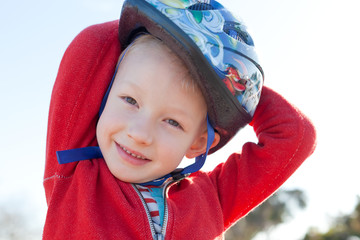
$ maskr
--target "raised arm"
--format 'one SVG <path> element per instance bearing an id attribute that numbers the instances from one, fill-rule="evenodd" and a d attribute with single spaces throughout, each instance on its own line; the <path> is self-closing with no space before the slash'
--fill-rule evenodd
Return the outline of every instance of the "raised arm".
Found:
<path id="1" fill-rule="evenodd" d="M 120 51 L 120 44 L 118 40 L 118 21 L 114 21 L 106 23 L 91 26 L 82 31 L 72 42 L 67 49 L 62 59 L 52 93 L 49 114 L 46 153 L 46 161 L 44 179 L 44 184 L 47 200 L 49 203 L 55 182 L 60 179 L 64 179 L 71 176 L 77 163 L 73 163 L 62 165 L 58 164 L 56 155 L 56 151 L 65 150 L 96 145 L 95 129 L 98 118 L 98 113 L 101 101 L 112 77 Z"/>
<path id="2" fill-rule="evenodd" d="M 315 148 L 316 142 L 316 134 L 313 126 L 309 119 L 302 114 L 299 110 L 289 103 L 281 96 L 269 88 L 264 87 L 259 105 L 251 123 L 258 138 L 258 143 L 245 143 L 241 153 L 233 153 L 224 164 L 218 166 L 210 175 L 214 185 L 217 189 L 223 210 L 225 227 L 227 228 L 232 225 L 234 221 L 245 215 L 251 210 L 267 198 L 279 188 L 294 172 L 302 163 L 305 159 L 311 155 Z"/>

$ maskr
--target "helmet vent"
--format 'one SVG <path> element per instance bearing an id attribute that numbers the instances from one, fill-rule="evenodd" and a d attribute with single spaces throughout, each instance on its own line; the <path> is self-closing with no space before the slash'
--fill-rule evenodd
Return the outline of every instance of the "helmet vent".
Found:
<path id="1" fill-rule="evenodd" d="M 216 9 L 215 7 L 210 4 L 206 3 L 198 3 L 194 4 L 188 7 L 187 9 L 197 11 L 212 10 Z"/>
<path id="2" fill-rule="evenodd" d="M 226 21 L 228 22 L 225 22 L 223 29 L 224 32 L 231 37 L 236 40 L 239 41 L 246 43 L 247 45 L 254 46 L 254 44 L 253 40 L 249 34 L 245 29 L 245 25 L 244 27 L 243 25 L 238 23 L 232 22 Z"/>

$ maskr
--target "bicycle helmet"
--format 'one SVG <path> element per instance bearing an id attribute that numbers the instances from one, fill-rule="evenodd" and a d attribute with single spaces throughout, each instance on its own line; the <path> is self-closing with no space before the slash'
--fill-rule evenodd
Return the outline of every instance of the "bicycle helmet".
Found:
<path id="1" fill-rule="evenodd" d="M 235 18 L 228 10 L 215 0 L 125 0 L 119 23 L 119 40 L 123 46 L 127 46 L 139 32 L 147 32 L 163 41 L 170 49 L 182 59 L 197 82 L 207 103 L 209 119 L 211 124 L 220 135 L 220 143 L 209 152 L 214 152 L 223 146 L 243 127 L 250 122 L 259 101 L 263 82 L 263 72 L 254 49 L 254 43 L 243 22 Z"/>

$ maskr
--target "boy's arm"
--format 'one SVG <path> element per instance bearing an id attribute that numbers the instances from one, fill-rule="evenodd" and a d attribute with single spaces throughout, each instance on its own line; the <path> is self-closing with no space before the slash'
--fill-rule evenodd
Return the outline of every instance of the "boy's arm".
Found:
<path id="1" fill-rule="evenodd" d="M 115 21 L 91 26 L 82 31 L 71 43 L 67 49 L 62 59 L 52 93 L 48 121 L 44 183 L 47 201 L 50 200 L 55 182 L 61 179 L 66 179 L 72 176 L 77 163 L 72 163 L 61 165 L 58 164 L 56 154 L 57 151 L 65 150 L 96 145 L 95 129 L 98 118 L 98 113 L 101 101 L 112 77 L 121 48 L 118 39 L 118 21 Z"/>
<path id="2" fill-rule="evenodd" d="M 264 87 L 259 105 L 256 111 L 252 122 L 250 123 L 253 127 L 258 138 L 258 143 L 245 143 L 241 153 L 235 153 L 223 164 L 218 166 L 210 175 L 211 178 L 218 192 L 224 215 L 224 223 L 226 228 L 232 225 L 236 220 L 245 215 L 251 210 L 267 198 L 279 188 L 314 150 L 316 143 L 316 134 L 313 126 L 309 119 L 277 93 L 266 87 Z"/>

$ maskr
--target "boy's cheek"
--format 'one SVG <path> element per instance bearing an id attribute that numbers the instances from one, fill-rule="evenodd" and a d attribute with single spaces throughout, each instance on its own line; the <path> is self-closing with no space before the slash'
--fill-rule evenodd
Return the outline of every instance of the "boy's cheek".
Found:
<path id="1" fill-rule="evenodd" d="M 101 149 L 106 136 L 106 132 L 104 128 L 105 124 L 102 120 L 101 118 L 100 118 L 96 127 L 96 138 L 100 148 Z"/>

